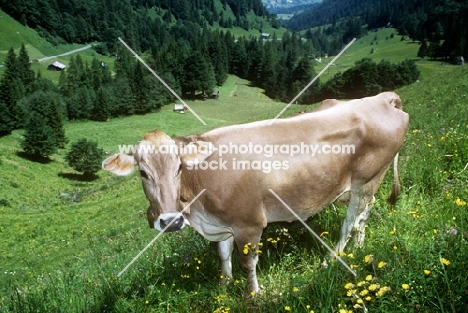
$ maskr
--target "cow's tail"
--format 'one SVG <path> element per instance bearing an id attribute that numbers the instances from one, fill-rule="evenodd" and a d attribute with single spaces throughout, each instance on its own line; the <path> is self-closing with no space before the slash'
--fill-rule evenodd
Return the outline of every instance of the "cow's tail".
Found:
<path id="1" fill-rule="evenodd" d="M 388 198 L 387 197 L 387 202 L 391 204 L 391 205 L 395 205 L 399 196 L 401 192 L 401 188 L 399 180 L 398 171 L 398 158 L 399 154 L 397 153 L 394 158 L 393 165 L 393 179 L 394 177 L 392 191 Z"/>

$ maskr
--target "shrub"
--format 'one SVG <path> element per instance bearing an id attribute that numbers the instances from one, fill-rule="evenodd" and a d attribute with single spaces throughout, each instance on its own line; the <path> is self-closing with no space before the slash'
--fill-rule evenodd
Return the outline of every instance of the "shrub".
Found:
<path id="1" fill-rule="evenodd" d="M 103 153 L 102 149 L 98 148 L 97 143 L 83 138 L 72 144 L 71 148 L 65 158 L 69 166 L 78 171 L 83 173 L 84 176 L 92 176 L 101 168 L 101 164 Z"/>

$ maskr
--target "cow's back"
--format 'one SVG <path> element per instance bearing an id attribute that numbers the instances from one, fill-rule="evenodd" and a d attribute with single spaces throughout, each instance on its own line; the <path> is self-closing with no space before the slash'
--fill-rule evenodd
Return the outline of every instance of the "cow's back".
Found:
<path id="1" fill-rule="evenodd" d="M 344 102 L 339 101 L 322 110 L 277 120 L 270 125 L 270 121 L 263 121 L 220 128 L 198 135 L 194 139 L 213 143 L 216 148 L 225 145 L 234 147 L 259 145 L 263 147 L 270 145 L 289 146 L 302 144 L 321 148 L 325 145 L 333 147 L 354 145 L 354 153 L 301 153 L 292 156 L 285 153 L 277 153 L 270 157 L 256 153 L 229 152 L 222 155 L 217 150 L 207 161 L 226 161 L 226 168 L 219 170 L 198 170 L 187 175 L 197 175 L 197 179 L 206 191 L 203 197 L 203 209 L 216 217 L 216 223 L 253 223 L 264 224 L 271 221 L 292 220 L 292 216 L 284 208 L 272 195 L 269 189 L 274 190 L 300 215 L 305 218 L 315 214 L 343 193 L 350 190 L 353 178 L 364 182 L 371 179 L 385 167 L 389 165 L 401 146 L 408 123 L 408 115 L 394 105 L 398 96 L 387 95 L 378 96 Z M 240 164 L 270 162 L 277 161 L 279 165 L 287 163 L 288 167 L 271 170 L 267 174 L 264 170 L 239 168 Z"/>

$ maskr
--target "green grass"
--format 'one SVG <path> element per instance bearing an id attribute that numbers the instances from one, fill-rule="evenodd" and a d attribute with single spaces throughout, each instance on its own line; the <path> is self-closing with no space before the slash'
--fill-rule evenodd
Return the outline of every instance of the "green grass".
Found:
<path id="1" fill-rule="evenodd" d="M 65 149 L 52 156 L 50 162 L 43 164 L 29 160 L 20 153 L 21 130 L 0 139 L 0 312 L 215 312 L 253 312 L 310 312 L 339 312 L 340 308 L 363 313 L 363 308 L 353 308 L 357 300 L 345 287 L 349 282 L 370 312 L 461 312 L 466 309 L 467 263 L 468 189 L 468 169 L 463 170 L 468 160 L 468 110 L 466 106 L 468 91 L 468 68 L 419 60 L 422 75 L 419 82 L 397 90 L 403 101 L 404 110 L 410 114 L 410 125 L 400 157 L 400 177 L 404 191 L 395 208 L 384 202 L 393 178 L 389 174 L 376 196 L 377 200 L 368 222 L 365 246 L 360 250 L 350 244 L 343 259 L 359 273 L 355 279 L 340 263 L 331 261 L 326 269 L 321 264 L 328 252 L 299 224 L 274 226 L 266 228 L 258 269 L 262 293 L 247 300 L 243 298 L 244 276 L 234 255 L 234 279 L 225 289 L 218 286 L 219 267 L 214 246 L 190 229 L 164 235 L 121 276 L 116 276 L 156 234 L 148 228 L 146 218 L 147 203 L 138 174 L 120 178 L 101 171 L 97 180 L 85 181 L 64 162 Z M 247 81 L 231 76 L 221 88 L 221 100 L 193 101 L 187 102 L 209 125 L 204 127 L 191 113 L 180 114 L 172 112 L 172 106 L 165 106 L 159 113 L 115 119 L 104 123 L 93 122 L 67 123 L 64 128 L 71 143 L 83 137 L 94 140 L 109 153 L 117 152 L 119 144 L 134 144 L 149 130 L 160 129 L 171 135 L 187 135 L 224 125 L 274 117 L 286 104 L 269 100 L 260 89 L 250 87 Z M 331 247 L 336 244 L 346 207 L 331 205 L 308 223 Z M 371 49 L 367 41 L 357 42 L 345 57 L 350 65 L 361 58 L 361 53 Z M 414 49 L 413 45 L 396 39 L 387 49 Z M 311 107 L 293 105 L 286 115 Z M 376 292 L 384 286 L 391 289 L 377 297 Z M 384 54 L 386 42 L 379 43 L 378 53 Z M 373 262 L 365 262 L 368 255 L 373 255 Z M 450 260 L 449 266 L 442 263 L 441 258 Z M 403 56 L 413 53 L 403 50 Z M 372 291 L 373 283 L 380 286 Z"/>
<path id="2" fill-rule="evenodd" d="M 417 52 L 420 46 L 414 43 L 409 39 L 402 40 L 402 36 L 398 35 L 396 30 L 392 28 L 384 28 L 375 32 L 371 31 L 366 36 L 359 38 L 350 46 L 348 50 L 337 59 L 324 73 L 321 77 L 321 81 L 326 81 L 339 72 L 343 72 L 354 66 L 355 62 L 364 58 L 370 58 L 378 63 L 382 60 L 389 60 L 395 63 L 401 62 L 407 59 L 416 60 Z M 328 58 L 322 57 L 320 62 L 315 61 L 314 65 L 316 72 L 320 72 L 328 63 L 332 61 L 333 56 L 329 56 Z M 430 62 L 420 61 L 421 67 L 425 67 Z M 390 37 L 393 33 L 393 38 Z"/>

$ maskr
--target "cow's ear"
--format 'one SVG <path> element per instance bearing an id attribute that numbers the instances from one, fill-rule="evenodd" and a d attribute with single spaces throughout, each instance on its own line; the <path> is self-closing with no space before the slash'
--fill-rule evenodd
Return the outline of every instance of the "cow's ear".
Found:
<path id="1" fill-rule="evenodd" d="M 216 149 L 214 145 L 210 142 L 199 141 L 195 142 L 191 142 L 182 148 L 180 156 L 181 160 L 184 165 L 191 165 L 200 163 L 213 154 Z"/>
<path id="2" fill-rule="evenodd" d="M 135 163 L 136 165 L 135 159 L 132 155 L 122 154 L 116 154 L 110 157 L 109 157 L 102 162 L 102 168 L 105 170 L 117 175 L 122 176 L 131 174 L 133 171 Z"/>

